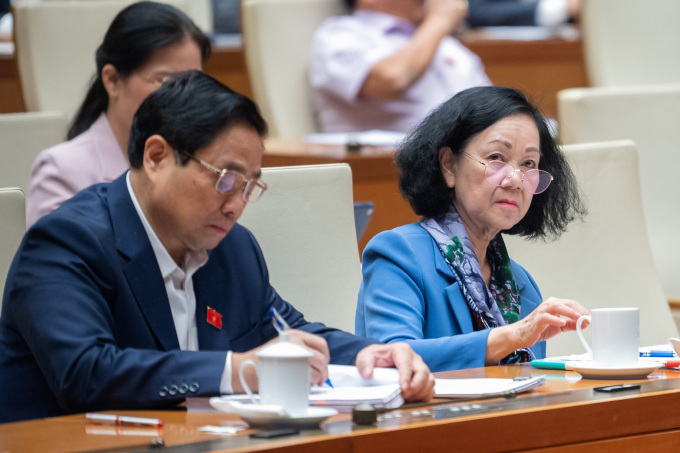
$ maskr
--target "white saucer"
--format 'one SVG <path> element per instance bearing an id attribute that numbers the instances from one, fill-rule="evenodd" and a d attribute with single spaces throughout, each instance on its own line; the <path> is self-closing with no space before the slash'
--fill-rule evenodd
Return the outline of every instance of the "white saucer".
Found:
<path id="1" fill-rule="evenodd" d="M 270 427 L 274 426 L 281 427 L 312 428 L 317 428 L 320 422 L 329 417 L 338 414 L 337 409 L 326 407 L 308 407 L 304 413 L 300 413 L 290 414 L 279 406 L 263 405 L 248 403 L 244 403 L 228 399 L 228 397 L 214 397 L 209 400 L 211 406 L 220 411 L 235 414 L 254 427 Z"/>
<path id="2" fill-rule="evenodd" d="M 592 379 L 640 379 L 645 378 L 655 370 L 663 365 L 662 363 L 653 361 L 645 361 L 641 360 L 635 365 L 623 367 L 611 366 L 604 366 L 592 361 L 572 361 L 567 363 L 572 370 L 577 372 L 585 378 Z"/>

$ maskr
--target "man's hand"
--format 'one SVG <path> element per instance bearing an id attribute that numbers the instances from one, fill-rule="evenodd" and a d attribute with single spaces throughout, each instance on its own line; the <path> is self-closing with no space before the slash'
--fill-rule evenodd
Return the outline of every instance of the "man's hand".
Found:
<path id="1" fill-rule="evenodd" d="M 468 13 L 468 0 L 429 0 L 426 4 L 425 15 L 426 20 L 436 18 L 445 22 L 449 35 L 464 20 Z"/>
<path id="2" fill-rule="evenodd" d="M 414 352 L 407 343 L 394 343 L 392 344 L 376 344 L 368 346 L 358 353 L 356 359 L 356 365 L 362 377 L 367 379 L 372 377 L 374 367 L 396 367 L 399 372 L 402 395 L 406 401 L 428 401 L 434 396 L 434 377 L 420 356 Z"/>
<path id="3" fill-rule="evenodd" d="M 309 361 L 311 370 L 311 384 L 322 385 L 328 377 L 328 367 L 330 355 L 327 343 L 325 339 L 319 336 L 303 331 L 293 329 L 289 331 L 289 341 L 303 346 L 309 349 L 313 354 Z M 234 393 L 244 393 L 245 390 L 241 384 L 238 374 L 239 368 L 242 362 L 247 359 L 257 362 L 256 352 L 265 347 L 280 340 L 275 338 L 261 346 L 245 353 L 232 353 L 232 386 Z M 246 367 L 244 371 L 244 375 L 249 387 L 253 392 L 257 392 L 258 388 L 258 380 L 255 371 L 253 367 Z"/>

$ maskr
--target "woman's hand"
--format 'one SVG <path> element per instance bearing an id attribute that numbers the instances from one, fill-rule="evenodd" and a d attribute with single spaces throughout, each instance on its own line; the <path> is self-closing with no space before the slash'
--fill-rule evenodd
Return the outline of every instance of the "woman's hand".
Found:
<path id="1" fill-rule="evenodd" d="M 544 341 L 562 332 L 575 330 L 577 321 L 580 316 L 589 314 L 589 311 L 576 301 L 568 299 L 561 299 L 551 297 L 542 302 L 534 311 L 524 318 L 512 324 L 491 329 L 487 342 L 487 349 L 485 361 L 486 365 L 497 364 L 501 359 L 517 349 L 530 347 L 540 341 Z M 589 324 L 584 320 L 583 328 Z"/>
<path id="2" fill-rule="evenodd" d="M 582 306 L 576 301 L 568 299 L 561 299 L 552 297 L 545 300 L 531 313 L 523 319 L 513 324 L 516 330 L 518 347 L 522 348 L 531 347 L 537 342 L 546 340 L 562 332 L 575 330 L 577 321 L 580 316 L 589 314 L 589 311 Z M 584 321 L 583 327 L 587 327 L 587 321 Z"/>

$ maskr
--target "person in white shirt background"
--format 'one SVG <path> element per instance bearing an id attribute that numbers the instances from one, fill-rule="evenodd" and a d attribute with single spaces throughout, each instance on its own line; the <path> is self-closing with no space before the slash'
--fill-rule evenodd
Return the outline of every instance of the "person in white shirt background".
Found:
<path id="1" fill-rule="evenodd" d="M 465 20 L 467 12 L 467 0 L 345 0 L 353 14 L 329 18 L 317 30 L 312 40 L 309 76 L 314 107 L 322 132 L 354 132 L 376 129 L 405 132 L 418 123 L 433 109 L 456 93 L 470 87 L 491 85 L 480 58 L 451 36 L 452 31 Z"/>

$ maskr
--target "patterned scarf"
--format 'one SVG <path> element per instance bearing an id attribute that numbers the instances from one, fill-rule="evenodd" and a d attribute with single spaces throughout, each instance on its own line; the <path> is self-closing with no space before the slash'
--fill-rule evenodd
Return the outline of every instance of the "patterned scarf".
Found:
<path id="1" fill-rule="evenodd" d="M 491 268 L 491 278 L 489 288 L 485 284 L 480 267 L 471 243 L 461 219 L 455 207 L 451 206 L 447 212 L 436 218 L 423 217 L 419 223 L 432 237 L 438 245 L 441 252 L 459 283 L 462 294 L 471 311 L 475 330 L 482 330 L 509 324 L 520 320 L 520 295 L 515 283 L 508 254 L 500 233 L 491 241 L 487 250 L 487 255 Z M 500 365 L 530 361 L 535 357 L 530 349 L 518 349 L 500 361 Z"/>

